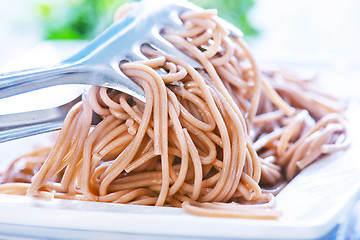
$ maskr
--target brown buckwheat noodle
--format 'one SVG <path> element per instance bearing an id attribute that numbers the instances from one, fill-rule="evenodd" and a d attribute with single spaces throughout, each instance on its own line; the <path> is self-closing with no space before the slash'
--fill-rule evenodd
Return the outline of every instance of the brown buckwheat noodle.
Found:
<path id="1" fill-rule="evenodd" d="M 180 16 L 187 30 L 179 31 L 165 29 L 163 36 L 174 45 L 201 63 L 204 69 L 195 69 L 175 56 L 171 56 L 150 46 L 142 47 L 142 53 L 148 57 L 148 61 L 121 63 L 121 70 L 143 88 L 146 96 L 146 104 L 126 94 L 102 87 L 93 86 L 83 93 L 82 102 L 73 107 L 69 113 L 54 145 L 50 148 L 44 148 L 16 159 L 2 175 L 1 193 L 16 194 L 39 197 L 162 206 L 182 207 L 189 213 L 208 216 L 277 219 L 282 212 L 274 208 L 274 195 L 301 170 L 323 155 L 345 149 L 349 144 L 342 115 L 343 108 L 337 99 L 314 90 L 312 79 L 302 79 L 291 74 L 274 70 L 260 70 L 243 39 L 231 35 L 218 18 L 216 10 L 205 10 L 201 12 L 186 12 Z M 103 119 L 97 126 L 91 126 L 92 116 L 95 112 Z M 125 8 L 118 12 L 119 17 L 127 13 Z"/>

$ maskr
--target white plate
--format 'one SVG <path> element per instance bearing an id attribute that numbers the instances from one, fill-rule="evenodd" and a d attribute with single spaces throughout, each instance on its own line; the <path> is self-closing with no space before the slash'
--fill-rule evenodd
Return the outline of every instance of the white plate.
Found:
<path id="1" fill-rule="evenodd" d="M 0 234 L 12 234 L 18 236 L 56 238 L 89 239 L 126 237 L 128 239 L 165 239 L 200 238 L 207 239 L 211 238 L 254 239 L 314 239 L 323 236 L 333 229 L 341 217 L 346 214 L 357 198 L 360 187 L 360 164 L 358 151 L 359 137 L 354 134 L 353 147 L 345 153 L 338 153 L 322 159 L 311 165 L 294 178 L 276 198 L 277 208 L 283 211 L 283 216 L 278 220 L 257 220 L 201 217 L 186 214 L 182 209 L 88 202 L 64 200 L 54 200 L 48 201 L 20 196 L 0 195 Z M 35 144 L 47 142 L 48 135 L 43 135 L 0 144 L 1 168 L 16 157 L 31 150 Z M 349 128 L 351 133 L 360 133 L 359 129 L 355 123 L 359 121 L 359 109 L 356 105 L 349 112 L 351 121 Z"/>

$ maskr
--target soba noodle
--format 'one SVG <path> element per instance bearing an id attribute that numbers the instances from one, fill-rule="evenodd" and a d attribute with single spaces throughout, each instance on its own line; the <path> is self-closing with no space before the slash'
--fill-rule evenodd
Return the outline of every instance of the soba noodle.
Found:
<path id="1" fill-rule="evenodd" d="M 181 18 L 186 28 L 182 31 L 164 30 L 163 36 L 174 45 L 201 63 L 204 69 L 197 69 L 177 58 L 150 46 L 142 47 L 142 53 L 148 57 L 147 61 L 121 63 L 121 70 L 143 88 L 146 98 L 146 104 L 126 94 L 102 87 L 93 86 L 83 93 L 82 102 L 71 109 L 53 147 L 40 149 L 15 160 L 3 174 L 0 193 L 25 195 L 39 197 L 162 206 L 182 207 L 189 213 L 210 216 L 275 219 L 282 213 L 274 208 L 274 194 L 300 171 L 323 155 L 345 149 L 349 144 L 342 114 L 344 109 L 337 99 L 314 90 L 312 79 L 302 79 L 287 73 L 274 70 L 260 70 L 242 37 L 232 36 L 218 18 L 216 10 L 205 10 L 197 13 L 191 12 L 182 13 Z M 94 114 L 101 116 L 102 121 L 95 126 L 90 126 Z M 125 16 L 127 7 L 119 11 L 117 16 Z"/>

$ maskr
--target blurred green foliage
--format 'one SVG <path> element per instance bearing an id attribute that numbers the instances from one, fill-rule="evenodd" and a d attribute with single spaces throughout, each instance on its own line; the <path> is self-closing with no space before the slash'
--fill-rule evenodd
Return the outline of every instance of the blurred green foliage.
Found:
<path id="1" fill-rule="evenodd" d="M 37 6 L 43 26 L 45 39 L 90 39 L 94 37 L 110 25 L 113 20 L 113 15 L 119 5 L 120 6 L 130 0 L 49 0 L 38 0 Z"/>
<path id="2" fill-rule="evenodd" d="M 218 9 L 218 15 L 223 18 L 230 22 L 240 29 L 241 29 L 245 36 L 253 36 L 258 34 L 258 30 L 252 25 L 248 18 L 250 9 L 255 5 L 255 0 L 189 0 L 192 2 L 206 9 Z"/>
<path id="3" fill-rule="evenodd" d="M 112 23 L 113 15 L 117 7 L 132 0 L 37 0 L 37 7 L 43 26 L 45 39 L 92 39 Z M 254 0 L 189 0 L 204 8 L 214 8 L 218 9 L 219 15 L 231 22 L 242 30 L 245 35 L 257 35 L 257 30 L 251 24 L 248 19 L 248 12 L 254 4 Z"/>

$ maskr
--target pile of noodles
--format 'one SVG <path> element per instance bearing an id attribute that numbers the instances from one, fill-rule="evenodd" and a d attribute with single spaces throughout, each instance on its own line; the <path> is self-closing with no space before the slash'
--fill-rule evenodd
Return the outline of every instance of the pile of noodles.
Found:
<path id="1" fill-rule="evenodd" d="M 84 93 L 82 101 L 69 112 L 55 144 L 50 148 L 39 149 L 14 161 L 2 175 L 0 193 L 15 194 L 39 197 L 162 206 L 182 207 L 190 213 L 209 216 L 257 218 L 278 218 L 281 213 L 273 205 L 274 194 L 301 170 L 324 155 L 345 149 L 349 144 L 342 114 L 344 109 L 337 99 L 314 90 L 312 79 L 302 79 L 287 73 L 276 71 L 261 71 L 242 38 L 231 34 L 223 25 L 215 10 L 206 10 L 202 12 L 186 12 L 180 16 L 187 30 L 177 31 L 168 28 L 164 32 L 165 38 L 201 64 L 204 69 L 195 69 L 187 63 L 148 46 L 142 47 L 142 52 L 148 57 L 149 61 L 121 63 L 120 69 L 143 88 L 146 98 L 146 104 L 126 94 L 110 89 L 94 86 Z M 94 114 L 101 115 L 102 121 L 95 126 L 90 126 Z"/>

